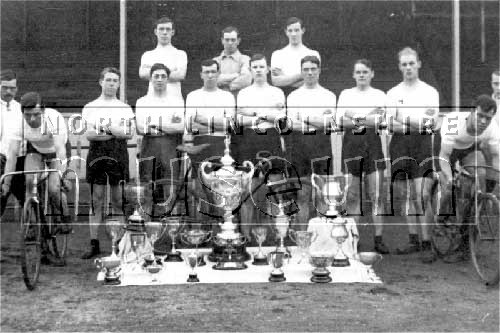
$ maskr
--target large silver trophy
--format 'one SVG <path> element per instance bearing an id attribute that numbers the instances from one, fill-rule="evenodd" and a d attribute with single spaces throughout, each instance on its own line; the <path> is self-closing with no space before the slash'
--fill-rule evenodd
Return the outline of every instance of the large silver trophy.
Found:
<path id="1" fill-rule="evenodd" d="M 328 209 L 323 219 L 332 224 L 331 237 L 336 241 L 337 249 L 333 259 L 333 266 L 341 267 L 350 265 L 349 260 L 342 248 L 342 245 L 348 237 L 348 231 L 346 226 L 347 220 L 343 218 L 337 208 L 342 202 L 344 197 L 344 192 L 340 184 L 340 176 L 337 177 L 328 175 L 322 176 L 313 173 L 311 177 L 311 181 L 314 188 L 321 194 L 328 206 Z"/>
<path id="2" fill-rule="evenodd" d="M 246 239 L 242 234 L 236 231 L 237 225 L 233 223 L 233 211 L 239 207 L 242 196 L 250 191 L 251 179 L 254 173 L 254 165 L 249 161 L 244 161 L 243 165 L 247 170 L 238 170 L 233 166 L 234 160 L 230 155 L 230 136 L 226 134 L 224 155 L 221 159 L 222 167 L 218 170 L 207 173 L 206 168 L 212 166 L 211 162 L 204 162 L 201 164 L 200 171 L 202 179 L 214 192 L 218 193 L 224 212 L 223 218 L 224 222 L 220 225 L 221 231 L 213 237 L 213 250 L 209 257 L 210 260 L 218 263 L 213 269 L 242 269 L 246 268 L 244 262 L 250 259 L 250 255 L 246 251 L 245 247 Z"/>
<path id="3" fill-rule="evenodd" d="M 95 265 L 105 273 L 104 284 L 115 285 L 120 283 L 121 260 L 116 253 L 116 244 L 119 239 L 123 236 L 124 232 L 124 223 L 119 219 L 107 219 L 105 223 L 106 231 L 111 237 L 112 243 L 112 248 L 111 255 L 107 257 L 99 258 L 95 260 Z"/>

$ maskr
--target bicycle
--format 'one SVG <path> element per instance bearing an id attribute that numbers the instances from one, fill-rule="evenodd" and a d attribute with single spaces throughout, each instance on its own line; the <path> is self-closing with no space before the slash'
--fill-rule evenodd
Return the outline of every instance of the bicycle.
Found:
<path id="1" fill-rule="evenodd" d="M 480 184 L 477 180 L 477 169 L 489 169 L 500 172 L 494 168 L 489 166 L 464 165 L 456 171 L 453 178 L 453 185 L 454 191 L 450 197 L 453 213 L 442 217 L 434 227 L 431 238 L 435 250 L 438 256 L 442 257 L 454 252 L 460 247 L 465 232 L 469 239 L 468 243 L 472 264 L 480 279 L 488 285 L 499 284 L 499 267 L 500 263 L 499 254 L 499 201 L 493 193 L 483 193 L 480 188 Z M 474 171 L 469 173 L 470 168 Z"/>
<path id="2" fill-rule="evenodd" d="M 75 171 L 71 169 L 67 169 L 64 173 L 56 169 L 47 169 L 10 172 L 5 174 L 0 177 L 0 184 L 3 184 L 5 176 L 20 174 L 26 175 L 33 174 L 34 178 L 31 188 L 26 190 L 26 195 L 27 199 L 23 206 L 21 217 L 21 225 L 19 242 L 20 246 L 20 260 L 23 277 L 24 282 L 28 290 L 33 290 L 36 286 L 39 278 L 42 255 L 42 250 L 50 251 L 53 256 L 64 260 L 67 254 L 68 242 L 68 234 L 57 234 L 54 220 L 49 212 L 49 205 L 45 205 L 45 209 L 42 211 L 41 201 L 38 194 L 49 174 L 54 172 L 58 173 L 62 180 L 68 173 L 72 172 L 76 175 L 75 180 L 75 211 L 74 216 L 78 216 L 79 184 L 78 176 Z M 48 187 L 45 185 L 45 198 L 48 198 Z M 39 181 L 39 174 L 42 174 Z"/>

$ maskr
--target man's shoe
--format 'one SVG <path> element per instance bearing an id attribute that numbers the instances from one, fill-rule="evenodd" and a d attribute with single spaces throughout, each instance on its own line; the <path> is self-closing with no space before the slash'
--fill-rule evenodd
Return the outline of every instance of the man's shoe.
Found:
<path id="1" fill-rule="evenodd" d="M 381 242 L 379 243 L 375 243 L 374 250 L 380 254 L 388 254 L 390 253 L 389 248 L 384 244 L 386 243 Z"/>
<path id="2" fill-rule="evenodd" d="M 432 263 L 437 260 L 437 256 L 435 252 L 431 249 L 421 250 L 420 258 L 423 264 L 424 263 Z"/>
<path id="3" fill-rule="evenodd" d="M 405 247 L 396 249 L 396 254 L 400 255 L 404 255 L 419 252 L 420 250 L 420 244 L 416 243 L 408 243 Z"/>
<path id="4" fill-rule="evenodd" d="M 99 241 L 95 239 L 92 239 L 90 242 L 90 246 L 89 250 L 82 255 L 81 259 L 90 259 L 101 254 L 99 245 Z"/>
<path id="5" fill-rule="evenodd" d="M 42 255 L 41 260 L 41 264 L 46 265 L 48 265 L 58 267 L 62 267 L 66 266 L 66 263 L 64 259 L 59 257 L 56 257 L 50 253 L 45 253 L 47 254 Z"/>
<path id="6" fill-rule="evenodd" d="M 467 261 L 469 259 L 468 257 L 468 253 L 465 252 L 461 250 L 458 250 L 454 252 L 443 257 L 443 261 L 446 263 L 455 263 Z"/>

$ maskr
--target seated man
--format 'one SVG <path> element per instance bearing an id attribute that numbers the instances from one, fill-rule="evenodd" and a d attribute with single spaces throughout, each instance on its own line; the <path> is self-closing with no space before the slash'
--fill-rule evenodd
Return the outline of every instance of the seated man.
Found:
<path id="1" fill-rule="evenodd" d="M 463 165 L 486 165 L 491 166 L 498 170 L 499 166 L 499 160 L 500 130 L 496 122 L 492 121 L 497 111 L 496 103 L 492 98 L 486 95 L 480 95 L 474 102 L 474 110 L 470 112 L 452 112 L 445 116 L 441 129 L 441 148 L 439 157 L 440 177 L 444 194 L 441 199 L 440 211 L 443 212 L 443 203 L 448 203 L 452 192 L 452 168 L 457 161 Z M 498 172 L 489 169 L 483 170 L 478 169 L 481 187 L 488 192 L 492 192 L 498 182 Z M 468 241 L 464 233 L 461 244 L 456 252 L 444 258 L 445 262 L 456 262 L 465 260 L 467 251 L 466 245 Z"/>
<path id="2" fill-rule="evenodd" d="M 24 164 L 24 170 L 33 170 L 42 169 L 46 166 L 51 169 L 57 169 L 64 173 L 66 166 L 66 151 L 68 134 L 64 117 L 56 110 L 44 107 L 40 95 L 35 92 L 29 92 L 21 97 L 21 110 L 24 119 L 10 134 L 9 144 L 6 157 L 5 174 L 16 170 L 16 160 L 22 144 L 27 144 L 23 149 L 27 152 Z M 56 233 L 62 233 L 66 234 L 72 232 L 71 219 L 67 204 L 66 196 L 62 189 L 69 190 L 70 184 L 68 180 L 62 180 L 58 173 L 49 173 L 48 178 L 48 189 L 50 201 L 56 213 L 62 215 L 62 223 L 56 227 Z M 11 177 L 6 177 L 2 191 L 7 194 L 10 190 Z M 28 187 L 33 183 L 35 175 L 26 175 L 26 183 Z M 53 263 L 58 265 L 63 263 Z"/>

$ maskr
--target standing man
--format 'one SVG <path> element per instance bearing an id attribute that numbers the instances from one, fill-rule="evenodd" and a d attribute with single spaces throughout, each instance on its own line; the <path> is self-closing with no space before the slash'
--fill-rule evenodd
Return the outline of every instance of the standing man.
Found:
<path id="1" fill-rule="evenodd" d="M 153 88 L 150 79 L 150 70 L 154 63 L 161 63 L 168 67 L 170 71 L 167 87 L 168 95 L 174 97 L 182 98 L 181 85 L 181 81 L 185 79 L 187 67 L 187 55 L 185 51 L 177 49 L 172 45 L 171 40 L 175 33 L 174 23 L 169 17 L 162 17 L 155 22 L 154 33 L 157 38 L 157 47 L 150 51 L 146 51 L 141 58 L 141 64 L 139 70 L 139 75 L 141 79 L 149 81 L 148 94 L 153 94 Z"/>
<path id="2" fill-rule="evenodd" d="M 220 55 L 214 58 L 219 64 L 220 68 L 220 74 L 217 81 L 217 84 L 219 88 L 233 93 L 235 97 L 240 90 L 250 85 L 251 83 L 251 76 L 249 66 L 249 62 L 250 58 L 246 55 L 240 53 L 237 46 L 240 44 L 241 40 L 238 29 L 232 26 L 229 26 L 222 30 L 222 34 L 221 41 L 224 48 Z"/>
<path id="3" fill-rule="evenodd" d="M 500 69 L 496 69 L 498 70 L 493 71 L 491 75 L 492 96 L 491 96 L 495 101 L 497 105 L 497 108 L 500 108 Z M 498 112 L 497 111 L 494 118 L 499 126 L 500 126 L 500 117 Z"/>
<path id="4" fill-rule="evenodd" d="M 289 40 L 288 45 L 283 48 L 273 52 L 271 58 L 271 76 L 273 85 L 280 87 L 284 92 L 287 97 L 290 92 L 301 86 L 303 82 L 303 76 L 301 72 L 301 60 L 306 56 L 315 56 L 321 60 L 319 53 L 317 51 L 310 49 L 303 44 L 302 39 L 305 29 L 302 20 L 296 17 L 291 17 L 286 22 L 284 30 Z"/>
<path id="5" fill-rule="evenodd" d="M 139 172 L 141 182 L 151 183 L 154 190 L 152 196 L 146 196 L 144 205 L 147 213 L 153 218 L 158 217 L 164 213 L 163 211 L 158 213 L 154 211 L 153 203 L 165 201 L 166 188 L 155 182 L 160 179 L 175 180 L 179 178 L 179 158 L 176 148 L 181 142 L 184 129 L 184 103 L 182 99 L 167 97 L 167 84 L 170 71 L 165 65 L 158 63 L 151 66 L 150 78 L 153 88 L 153 94 L 144 96 L 138 99 L 136 105 L 136 124 L 138 134 L 143 136 L 140 149 L 140 163 Z M 175 193 L 175 185 L 171 186 L 170 193 Z"/>
<path id="6" fill-rule="evenodd" d="M 343 90 L 339 97 L 336 116 L 338 122 L 345 130 L 342 148 L 342 172 L 348 174 L 347 214 L 355 214 L 356 223 L 360 222 L 359 217 L 362 213 L 361 199 L 365 193 L 372 204 L 372 216 L 375 232 L 374 247 L 376 251 L 382 254 L 390 253 L 382 238 L 383 226 L 382 211 L 379 209 L 383 207 L 381 192 L 383 184 L 385 164 L 381 138 L 378 132 L 378 125 L 385 114 L 386 96 L 384 92 L 371 86 L 371 80 L 375 77 L 371 61 L 364 59 L 359 59 L 354 63 L 353 76 L 356 83 L 355 87 Z"/>
<path id="7" fill-rule="evenodd" d="M 111 203 L 115 213 L 120 212 L 123 219 L 122 187 L 124 182 L 129 182 L 129 158 L 127 148 L 127 141 L 131 139 L 135 130 L 133 122 L 134 115 L 130 106 L 120 101 L 116 95 L 119 88 L 121 75 L 118 69 L 109 66 L 101 71 L 99 81 L 101 88 L 101 96 L 83 107 L 82 117 L 86 122 L 86 136 L 90 143 L 87 159 L 86 178 L 91 187 L 92 209 L 93 214 L 89 215 L 90 239 L 90 248 L 82 257 L 82 259 L 89 259 L 100 254 L 100 250 L 98 238 L 98 230 L 103 218 L 103 205 L 107 186 L 109 182 L 111 197 Z"/>
<path id="8" fill-rule="evenodd" d="M 0 130 L 0 175 L 4 175 L 5 169 L 6 158 L 8 151 L 10 133 L 12 129 L 17 128 L 22 124 L 23 118 L 21 110 L 21 105 L 14 99 L 17 92 L 17 81 L 16 74 L 11 70 L 4 70 L 0 72 Z M 6 206 L 11 190 L 20 204 L 23 204 L 25 188 L 23 175 L 16 175 L 12 177 L 9 193 L 2 191 L 0 206 L 0 219 L 5 211 Z M 15 165 L 15 171 L 20 171 L 24 170 L 24 152 L 17 157 Z"/>
<path id="9" fill-rule="evenodd" d="M 398 187 L 402 188 L 409 179 L 410 191 L 409 213 L 416 216 L 416 222 L 406 216 L 406 220 L 409 230 L 409 244 L 403 248 L 397 250 L 397 254 L 406 254 L 421 251 L 421 260 L 425 263 L 430 263 L 436 260 L 436 256 L 431 247 L 429 228 L 433 222 L 433 213 L 431 203 L 431 190 L 433 182 L 433 166 L 432 131 L 437 121 L 439 109 L 439 95 L 436 89 L 419 79 L 419 70 L 422 66 L 416 51 L 407 47 L 398 52 L 399 68 L 403 76 L 403 81 L 388 91 L 387 95 L 388 99 L 389 129 L 394 132 L 390 145 L 390 155 L 392 162 L 392 179 L 395 179 Z M 422 242 L 420 245 L 418 234 L 417 221 L 421 224 Z"/>
<path id="10" fill-rule="evenodd" d="M 331 174 L 333 171 L 331 137 L 325 134 L 325 117 L 332 117 L 335 111 L 336 103 L 336 95 L 318 84 L 321 71 L 320 59 L 315 56 L 306 56 L 300 60 L 303 85 L 299 88 L 291 92 L 287 99 L 287 115 L 292 124 L 293 132 L 285 138 L 287 153 L 289 160 L 298 173 L 299 177 L 310 176 L 313 172 L 317 174 Z M 302 190 L 299 194 L 299 220 L 305 223 L 301 226 L 297 226 L 304 231 L 309 217 L 308 204 L 312 194 Z"/>

